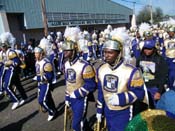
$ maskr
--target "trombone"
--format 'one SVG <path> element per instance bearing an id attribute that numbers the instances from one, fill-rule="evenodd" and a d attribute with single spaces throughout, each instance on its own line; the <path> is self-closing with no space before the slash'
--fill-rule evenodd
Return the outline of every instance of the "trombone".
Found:
<path id="1" fill-rule="evenodd" d="M 97 119 L 97 121 L 94 125 L 94 131 L 107 131 L 106 123 L 106 119 L 104 118 L 102 118 L 102 122 L 99 122 Z"/>

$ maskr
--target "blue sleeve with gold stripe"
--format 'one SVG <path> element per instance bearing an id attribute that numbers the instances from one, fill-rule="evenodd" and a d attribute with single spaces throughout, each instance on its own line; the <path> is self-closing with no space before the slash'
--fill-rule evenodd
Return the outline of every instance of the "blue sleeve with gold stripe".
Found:
<path id="1" fill-rule="evenodd" d="M 103 113 L 103 109 L 104 103 L 105 103 L 102 89 L 101 82 L 98 78 L 98 71 L 99 67 L 97 70 L 97 75 L 96 73 L 97 78 L 97 82 L 98 92 L 97 105 L 97 113 L 103 114 L 101 113 Z"/>
<path id="2" fill-rule="evenodd" d="M 9 66 L 13 67 L 16 67 L 20 65 L 21 63 L 20 59 L 17 57 L 14 58 L 9 60 L 5 62 L 5 66 L 11 67 Z"/>
<path id="3" fill-rule="evenodd" d="M 87 64 L 86 63 L 82 71 L 82 77 L 84 81 L 84 85 L 78 89 L 74 91 L 76 97 L 79 98 L 87 96 L 89 93 L 89 92 L 93 92 L 95 90 L 96 86 L 95 77 L 95 73 L 94 69 L 91 65 Z"/>
<path id="4" fill-rule="evenodd" d="M 101 113 L 103 113 L 104 99 L 102 89 L 101 84 L 98 80 L 98 85 L 97 83 L 98 88 L 98 92 L 97 105 L 97 113 L 103 114 Z"/>
<path id="5" fill-rule="evenodd" d="M 131 104 L 137 100 L 137 99 L 142 100 L 143 100 L 145 92 L 144 89 L 144 82 L 140 72 L 136 67 L 132 72 L 129 80 L 128 83 L 127 88 L 128 86 L 128 90 L 127 92 L 123 92 L 118 94 L 119 98 L 119 106 L 124 106 L 128 104 Z"/>

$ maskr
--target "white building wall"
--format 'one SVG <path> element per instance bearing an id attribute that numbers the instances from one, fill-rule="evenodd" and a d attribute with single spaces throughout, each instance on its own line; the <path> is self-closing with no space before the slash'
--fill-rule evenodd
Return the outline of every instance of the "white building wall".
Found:
<path id="1" fill-rule="evenodd" d="M 10 31 L 7 18 L 6 14 L 3 10 L 1 13 L 0 11 L 0 34 L 4 32 L 9 32 Z"/>

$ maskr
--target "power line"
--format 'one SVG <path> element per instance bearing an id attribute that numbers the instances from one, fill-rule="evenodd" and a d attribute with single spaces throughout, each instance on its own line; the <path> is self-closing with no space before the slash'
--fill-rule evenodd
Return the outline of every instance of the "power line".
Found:
<path id="1" fill-rule="evenodd" d="M 134 4 L 133 5 L 133 14 L 135 14 L 135 5 L 138 4 L 142 4 L 135 1 L 124 0 L 120 0 L 126 2 Z"/>

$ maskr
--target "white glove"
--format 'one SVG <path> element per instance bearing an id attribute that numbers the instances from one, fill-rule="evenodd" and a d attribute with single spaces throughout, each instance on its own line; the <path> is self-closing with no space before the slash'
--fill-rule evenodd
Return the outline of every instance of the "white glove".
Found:
<path id="1" fill-rule="evenodd" d="M 73 91 L 70 95 L 70 98 L 74 98 L 75 100 L 76 97 Z"/>
<path id="2" fill-rule="evenodd" d="M 108 98 L 109 104 L 113 105 L 114 106 L 118 106 L 119 104 L 119 98 L 117 94 L 113 94 L 112 96 Z"/>
<path id="3" fill-rule="evenodd" d="M 70 107 L 69 101 L 65 101 L 65 105 L 68 107 Z"/>
<path id="4" fill-rule="evenodd" d="M 175 62 L 175 59 L 172 61 Z"/>
<path id="5" fill-rule="evenodd" d="M 97 112 L 96 117 L 98 122 L 101 122 L 102 116 L 102 114 L 98 113 Z"/>
<path id="6" fill-rule="evenodd" d="M 33 80 L 37 81 L 37 76 L 36 76 L 32 78 L 34 79 Z"/>

